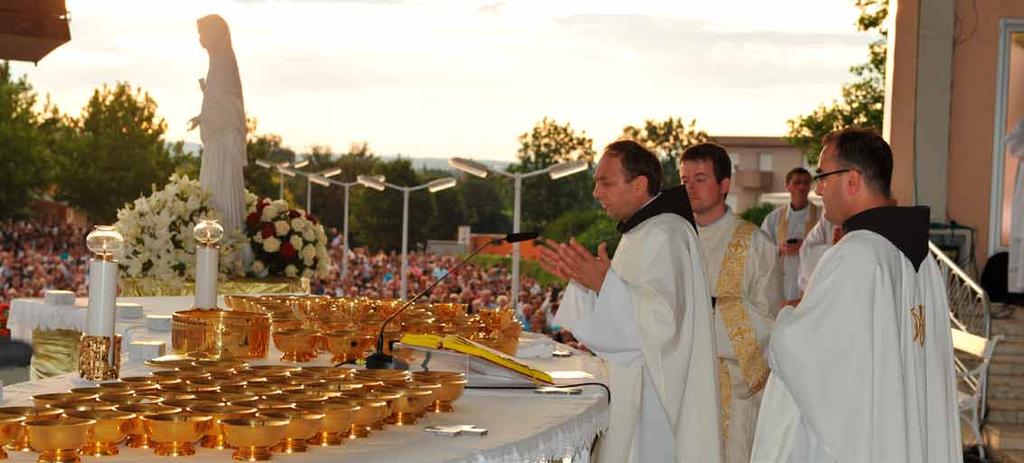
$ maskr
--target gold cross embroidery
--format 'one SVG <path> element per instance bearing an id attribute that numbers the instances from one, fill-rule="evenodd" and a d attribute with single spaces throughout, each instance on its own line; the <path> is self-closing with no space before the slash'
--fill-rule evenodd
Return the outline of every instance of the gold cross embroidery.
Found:
<path id="1" fill-rule="evenodd" d="M 924 345 L 925 329 L 925 322 L 924 305 L 917 305 L 911 309 L 911 312 L 914 325 L 914 334 L 913 341 L 918 343 L 922 346 Z"/>

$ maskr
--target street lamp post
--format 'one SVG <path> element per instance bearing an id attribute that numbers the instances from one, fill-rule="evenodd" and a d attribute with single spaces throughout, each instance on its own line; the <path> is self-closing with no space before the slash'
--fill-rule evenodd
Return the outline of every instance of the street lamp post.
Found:
<path id="1" fill-rule="evenodd" d="M 403 195 L 402 244 L 400 294 L 400 299 L 406 299 L 407 295 L 407 258 L 408 236 L 408 210 L 410 193 L 416 191 L 427 189 L 430 193 L 434 193 L 456 186 L 456 179 L 449 177 L 441 178 L 433 180 L 424 184 L 412 187 L 401 186 L 385 182 L 384 180 L 376 177 L 361 175 L 357 177 L 357 182 L 367 187 L 380 191 L 389 188 L 401 191 Z"/>
<path id="2" fill-rule="evenodd" d="M 343 213 L 343 253 L 341 269 L 341 278 L 347 274 L 347 256 L 349 248 L 349 213 L 350 187 L 362 184 L 358 181 L 354 182 L 341 182 L 336 180 L 326 179 L 327 183 L 343 187 L 344 192 Z M 369 176 L 378 182 L 384 182 L 385 178 L 383 175 Z"/>
<path id="3" fill-rule="evenodd" d="M 285 176 L 294 177 L 298 171 L 293 170 L 304 167 L 310 163 L 307 159 L 296 163 L 287 162 L 273 163 L 260 159 L 256 160 L 257 165 L 262 167 L 275 169 L 280 173 L 279 195 L 279 199 L 284 200 L 284 194 Z"/>
<path id="4" fill-rule="evenodd" d="M 328 169 L 315 174 L 302 173 L 307 177 L 307 191 L 306 212 L 311 214 L 311 196 L 312 186 L 314 183 L 326 187 L 330 185 L 328 179 L 341 173 L 343 169 L 337 168 L 331 168 L 333 169 Z"/>
<path id="5" fill-rule="evenodd" d="M 481 163 L 463 158 L 454 157 L 449 159 L 449 165 L 458 170 L 482 178 L 486 177 L 491 172 L 514 180 L 513 233 L 520 233 L 521 207 L 521 194 L 522 180 L 539 175 L 548 174 L 551 179 L 555 180 L 586 170 L 590 164 L 584 160 L 568 161 L 552 165 L 546 168 L 526 173 L 501 171 L 493 169 Z M 520 286 L 520 244 L 517 242 L 512 244 L 513 249 L 512 258 L 511 294 L 510 298 L 513 310 L 518 309 L 518 298 Z"/>

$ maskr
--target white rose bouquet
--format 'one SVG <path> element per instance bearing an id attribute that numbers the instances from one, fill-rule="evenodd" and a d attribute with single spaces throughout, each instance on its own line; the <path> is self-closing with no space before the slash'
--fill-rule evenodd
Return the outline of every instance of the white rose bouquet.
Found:
<path id="1" fill-rule="evenodd" d="M 202 189 L 199 181 L 191 179 L 186 175 L 172 174 L 163 190 L 154 190 L 151 195 L 138 198 L 118 211 L 116 226 L 125 239 L 125 246 L 118 257 L 122 275 L 129 277 L 151 277 L 171 283 L 195 279 L 195 256 L 196 242 L 192 228 L 202 219 L 220 219 L 220 213 L 212 206 L 211 193 Z M 239 248 L 245 244 L 245 236 L 237 230 L 226 233 L 220 244 L 219 270 L 222 278 L 230 276 L 244 276 L 245 268 Z M 255 203 L 255 196 L 247 194 L 249 202 Z"/>
<path id="2" fill-rule="evenodd" d="M 327 250 L 327 238 L 322 225 L 316 218 L 300 209 L 291 209 L 285 201 L 262 198 L 249 207 L 249 213 L 246 219 L 246 232 L 255 259 L 250 270 L 255 276 L 280 275 L 310 278 L 326 276 L 329 272 L 329 256 Z"/>

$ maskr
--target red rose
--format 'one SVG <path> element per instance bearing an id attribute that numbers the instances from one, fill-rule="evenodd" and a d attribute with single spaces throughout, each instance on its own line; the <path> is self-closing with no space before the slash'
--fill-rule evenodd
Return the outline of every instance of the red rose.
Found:
<path id="1" fill-rule="evenodd" d="M 305 213 L 305 218 L 309 221 L 315 225 L 316 223 L 317 225 L 317 219 L 313 216 L 311 214 L 307 213 L 306 215 Z"/>
<path id="2" fill-rule="evenodd" d="M 252 212 L 247 216 L 246 221 L 246 225 L 250 228 L 255 228 L 259 223 L 260 214 L 256 212 Z"/>
<path id="3" fill-rule="evenodd" d="M 288 211 L 289 217 L 293 219 L 301 216 L 301 213 L 294 209 L 292 209 Z"/>
<path id="4" fill-rule="evenodd" d="M 268 223 L 264 225 L 261 231 L 262 237 L 263 238 L 265 239 L 274 236 L 275 231 L 274 226 Z"/>
<path id="5" fill-rule="evenodd" d="M 256 209 L 257 213 L 262 214 L 263 209 L 269 204 L 265 198 L 260 200 L 257 203 Z"/>
<path id="6" fill-rule="evenodd" d="M 280 254 L 285 261 L 290 261 L 297 257 L 297 252 L 290 242 L 284 242 L 280 247 Z"/>

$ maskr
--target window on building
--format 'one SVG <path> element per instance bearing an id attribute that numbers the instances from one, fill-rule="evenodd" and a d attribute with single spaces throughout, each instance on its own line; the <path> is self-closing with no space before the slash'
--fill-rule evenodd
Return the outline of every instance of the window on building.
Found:
<path id="1" fill-rule="evenodd" d="M 1005 23 L 1002 36 L 1002 53 L 999 59 L 1000 75 L 996 76 L 1000 80 L 999 98 L 997 105 L 997 114 L 1002 120 L 996 126 L 998 143 L 995 147 L 993 189 L 993 204 L 990 223 L 999 225 L 991 227 L 989 241 L 991 252 L 1006 248 L 1009 244 L 1013 199 L 1017 171 L 1020 158 L 1011 155 L 1004 138 L 1019 126 L 1024 127 L 1024 20 Z"/>
<path id="2" fill-rule="evenodd" d="M 772 153 L 766 152 L 760 152 L 758 155 L 758 170 L 764 172 L 772 172 L 772 163 L 773 157 Z"/>

